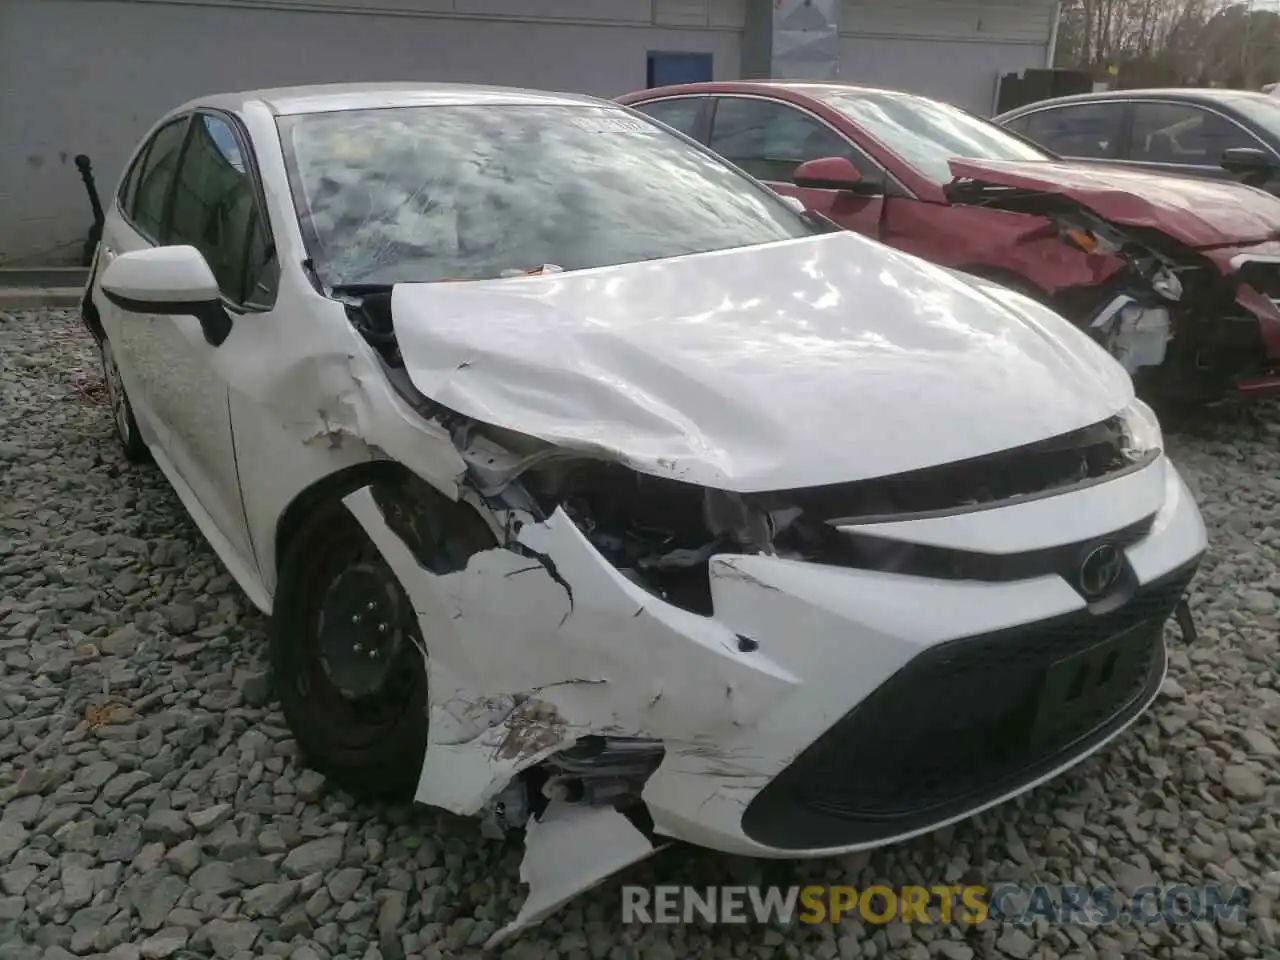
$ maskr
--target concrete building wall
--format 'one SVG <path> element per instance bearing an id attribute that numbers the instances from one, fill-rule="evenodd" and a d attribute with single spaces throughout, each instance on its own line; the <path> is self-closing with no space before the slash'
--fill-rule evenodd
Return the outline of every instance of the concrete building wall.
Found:
<path id="1" fill-rule="evenodd" d="M 711 53 L 715 80 L 779 74 L 772 45 L 778 6 L 774 0 L 0 0 L 0 263 L 74 261 L 93 217 L 72 158 L 89 154 L 103 199 L 111 196 L 130 148 L 159 114 L 192 97 L 215 91 L 318 82 L 405 80 L 472 81 L 585 92 L 607 97 L 644 87 L 649 52 Z M 1052 25 L 1052 0 L 819 0 L 839 27 L 837 79 L 904 88 L 946 99 L 983 113 L 990 110 L 996 74 L 1043 65 Z"/>
<path id="2" fill-rule="evenodd" d="M 1051 0 L 938 0 L 844 0 L 840 15 L 841 44 L 839 77 L 844 82 L 872 84 L 906 90 L 941 99 L 985 116 L 992 112 L 998 75 L 1045 67 L 1058 6 Z"/>
<path id="3" fill-rule="evenodd" d="M 173 0 L 0 0 L 0 261 L 74 259 L 93 216 L 72 159 L 80 152 L 91 156 L 100 193 L 111 194 L 131 146 L 161 113 L 191 98 L 218 91 L 315 82 L 422 80 L 472 81 L 584 92 L 609 97 L 645 86 L 648 51 L 711 52 L 716 79 L 739 77 L 743 0 L 519 0 L 258 0 L 254 3 L 201 3 Z"/>

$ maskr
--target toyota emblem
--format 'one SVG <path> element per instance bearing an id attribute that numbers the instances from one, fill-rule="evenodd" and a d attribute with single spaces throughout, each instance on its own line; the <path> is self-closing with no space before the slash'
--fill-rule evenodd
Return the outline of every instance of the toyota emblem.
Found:
<path id="1" fill-rule="evenodd" d="M 1083 595 L 1090 600 L 1101 598 L 1114 588 L 1121 576 L 1123 568 L 1123 558 L 1119 549 L 1113 544 L 1107 543 L 1094 548 L 1085 558 L 1081 564 L 1078 574 L 1079 587 Z"/>

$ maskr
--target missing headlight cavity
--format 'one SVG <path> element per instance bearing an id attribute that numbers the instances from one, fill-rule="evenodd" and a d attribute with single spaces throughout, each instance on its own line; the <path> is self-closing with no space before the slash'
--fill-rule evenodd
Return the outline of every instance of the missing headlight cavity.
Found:
<path id="1" fill-rule="evenodd" d="M 674 605 L 706 615 L 712 613 L 708 562 L 714 554 L 769 552 L 780 521 L 786 521 L 736 495 L 676 481 L 639 474 L 619 464 L 582 460 L 544 464 L 525 473 L 524 486 L 548 511 L 560 505 L 597 550 L 628 578 Z"/>
<path id="2" fill-rule="evenodd" d="M 872 480 L 785 491 L 739 495 L 639 473 L 617 464 L 592 460 L 556 461 L 530 468 L 523 476 L 524 488 L 548 513 L 561 506 L 590 542 L 624 576 L 673 605 L 708 616 L 713 612 L 708 561 L 717 553 L 767 554 L 789 559 L 857 566 L 846 549 L 832 550 L 835 525 L 952 512 L 1060 492 L 1141 466 L 1151 458 L 1135 441 L 1122 418 L 1116 417 L 1079 431 L 983 457 Z"/>

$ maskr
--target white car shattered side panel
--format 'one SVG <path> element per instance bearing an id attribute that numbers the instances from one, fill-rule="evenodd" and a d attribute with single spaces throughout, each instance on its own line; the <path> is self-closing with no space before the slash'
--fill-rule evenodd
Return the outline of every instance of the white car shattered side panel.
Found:
<path id="1" fill-rule="evenodd" d="M 525 523 L 517 543 L 547 558 L 548 563 L 499 547 L 473 555 L 465 570 L 440 576 L 423 569 L 385 520 L 367 487 L 347 496 L 345 502 L 404 586 L 421 622 L 431 678 L 432 726 L 417 799 L 462 814 L 476 813 L 517 773 L 589 733 L 660 739 L 670 743 L 708 744 L 733 729 L 749 727 L 798 683 L 762 653 L 739 651 L 737 636 L 721 623 L 663 603 L 622 576 L 596 553 L 560 510 L 544 524 Z M 459 740 L 461 730 L 475 734 L 471 742 Z"/>
<path id="2" fill-rule="evenodd" d="M 621 814 L 609 807 L 578 807 L 552 802 L 539 820 L 531 822 L 527 830 L 526 853 L 520 868 L 520 879 L 529 886 L 529 893 L 516 918 L 489 938 L 484 947 L 491 949 L 528 927 L 548 917 L 567 902 L 626 867 L 645 859 L 664 847 L 653 844 Z"/>
<path id="3" fill-rule="evenodd" d="M 691 616 L 647 595 L 601 559 L 561 511 L 542 524 L 526 523 L 513 545 L 476 553 L 467 569 L 439 577 L 424 570 L 387 524 L 367 488 L 345 500 L 413 598 L 428 645 L 432 726 L 417 799 L 463 813 L 479 812 L 520 772 L 589 735 L 652 736 L 662 741 L 666 755 L 641 792 L 657 834 L 752 857 L 824 856 L 847 848 L 776 852 L 745 837 L 739 824 L 747 803 L 811 741 L 922 650 L 962 633 L 983 633 L 1080 609 L 1083 600 L 1056 575 L 1013 583 L 932 582 L 873 571 L 825 567 L 764 556 L 720 556 L 710 562 L 715 618 Z M 627 818 L 576 808 L 550 816 L 589 820 L 609 838 L 571 864 L 558 862 L 575 850 L 533 841 L 546 824 L 531 823 L 522 876 L 531 884 L 527 906 L 501 937 L 539 921 L 562 903 L 653 848 L 647 839 L 641 847 Z M 1143 484 L 1144 495 L 1119 497 L 1114 520 L 1122 525 L 1159 509 L 1152 537 L 1188 550 L 1203 542 L 1203 528 L 1170 523 L 1171 513 L 1186 514 L 1177 472 L 1163 459 L 1143 472 L 1172 497 L 1162 505 Z M 986 511 L 989 523 L 1016 525 L 1021 504 Z M 1044 501 L 1068 517 L 1085 491 Z M 730 640 L 740 633 L 760 643 L 758 650 L 743 655 Z M 729 683 L 735 694 L 721 698 L 707 693 Z M 1168 547 L 1158 542 L 1151 549 L 1167 557 Z"/>
<path id="4" fill-rule="evenodd" d="M 224 368 L 228 381 L 246 511 L 262 561 L 262 572 L 269 589 L 273 589 L 277 558 L 271 552 L 279 514 L 303 487 L 341 468 L 386 458 L 403 464 L 453 501 L 466 466 L 444 428 L 418 414 L 393 390 L 375 354 L 348 322 L 342 306 L 301 285 L 290 293 L 304 302 L 317 322 L 301 336 L 298 328 L 266 317 L 236 324 L 226 343 L 209 353 L 211 363 Z"/>
<path id="5" fill-rule="evenodd" d="M 1099 423 L 1132 401 L 1133 385 L 1122 368 L 1088 337 L 1050 310 L 992 296 L 955 274 L 846 231 L 797 241 L 561 274 L 485 281 L 396 285 L 391 316 L 407 372 L 420 393 L 467 416 L 571 449 L 618 460 L 642 472 L 738 492 L 777 490 L 886 476 L 1008 449 Z"/>

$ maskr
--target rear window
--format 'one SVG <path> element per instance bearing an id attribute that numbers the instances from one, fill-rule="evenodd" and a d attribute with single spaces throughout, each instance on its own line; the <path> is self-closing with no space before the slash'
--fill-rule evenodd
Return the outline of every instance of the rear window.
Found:
<path id="1" fill-rule="evenodd" d="M 322 281 L 329 285 L 489 278 L 551 265 L 570 270 L 636 262 L 786 240 L 822 232 L 815 225 L 706 149 L 687 142 L 653 121 L 620 108 L 570 105 L 449 105 L 332 112 L 281 118 L 280 127 L 299 218 Z"/>

